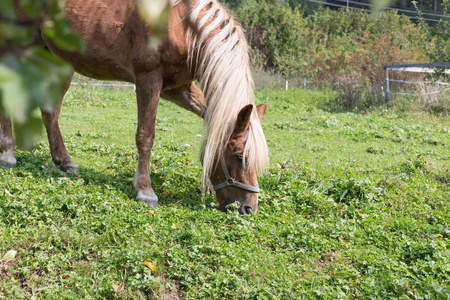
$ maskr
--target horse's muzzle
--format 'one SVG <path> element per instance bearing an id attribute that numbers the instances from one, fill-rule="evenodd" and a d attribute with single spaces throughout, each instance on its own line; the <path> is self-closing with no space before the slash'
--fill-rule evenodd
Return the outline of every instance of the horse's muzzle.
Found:
<path id="1" fill-rule="evenodd" d="M 257 212 L 258 211 L 258 207 L 255 207 L 255 208 L 250 205 L 243 203 L 241 203 L 238 209 L 237 209 L 239 213 L 243 215 L 246 214 L 252 214 Z M 233 210 L 233 208 L 228 205 L 235 203 L 234 202 L 230 202 L 228 203 L 223 203 L 219 204 L 219 210 L 223 212 L 227 212 L 229 210 Z M 234 201 L 237 202 L 239 201 Z M 236 209 L 235 207 L 234 210 Z"/>

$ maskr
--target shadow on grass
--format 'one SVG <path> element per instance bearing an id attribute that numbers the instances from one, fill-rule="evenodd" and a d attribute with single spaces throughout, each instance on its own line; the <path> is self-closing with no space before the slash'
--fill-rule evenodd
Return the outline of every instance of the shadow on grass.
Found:
<path id="1" fill-rule="evenodd" d="M 108 174 L 107 166 L 103 171 L 99 171 L 84 165 L 79 165 L 79 169 L 76 175 L 71 176 L 63 172 L 56 166 L 52 162 L 49 156 L 40 153 L 26 152 L 19 152 L 17 155 L 17 166 L 15 169 L 17 176 L 21 177 L 26 174 L 30 174 L 34 177 L 43 180 L 51 178 L 56 181 L 60 178 L 68 178 L 73 181 L 82 180 L 85 186 L 91 185 L 102 186 L 108 185 L 117 191 L 126 195 L 130 201 L 135 201 L 136 194 L 133 185 L 134 170 L 114 170 L 118 174 Z M 162 169 L 159 169 L 151 174 L 152 184 L 159 199 L 159 206 L 168 206 L 179 205 L 193 210 L 197 210 L 201 208 L 201 198 L 200 179 L 196 180 L 190 177 L 186 177 L 182 174 L 177 172 L 173 172 L 170 177 L 170 181 L 167 180 L 167 175 Z"/>

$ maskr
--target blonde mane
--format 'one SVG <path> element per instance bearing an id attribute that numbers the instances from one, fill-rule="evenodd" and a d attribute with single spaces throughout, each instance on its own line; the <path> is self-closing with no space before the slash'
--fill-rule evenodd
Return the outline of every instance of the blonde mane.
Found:
<path id="1" fill-rule="evenodd" d="M 197 4 L 192 6 L 190 12 L 187 17 L 190 24 L 186 33 L 186 39 L 188 47 L 188 66 L 200 83 L 207 102 L 207 108 L 204 118 L 204 126 L 205 130 L 202 147 L 203 181 L 204 187 L 215 166 L 216 161 L 223 153 L 233 131 L 238 113 L 245 105 L 254 104 L 254 85 L 249 62 L 248 46 L 241 27 L 226 9 L 215 0 L 200 0 Z M 244 151 L 244 155 L 247 159 L 244 163 L 247 170 L 256 169 L 261 170 L 268 164 L 268 147 L 255 108 L 250 120 L 249 133 Z"/>

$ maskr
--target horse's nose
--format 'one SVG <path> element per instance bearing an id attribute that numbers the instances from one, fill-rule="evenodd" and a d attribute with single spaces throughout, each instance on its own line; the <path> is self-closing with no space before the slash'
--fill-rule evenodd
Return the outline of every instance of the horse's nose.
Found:
<path id="1" fill-rule="evenodd" d="M 246 214 L 252 214 L 253 212 L 253 211 L 252 207 L 248 206 L 244 206 L 244 210 Z"/>

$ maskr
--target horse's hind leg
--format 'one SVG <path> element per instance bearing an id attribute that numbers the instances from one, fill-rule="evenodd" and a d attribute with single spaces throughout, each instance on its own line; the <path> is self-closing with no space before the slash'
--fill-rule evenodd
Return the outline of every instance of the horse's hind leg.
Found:
<path id="1" fill-rule="evenodd" d="M 5 167 L 12 168 L 16 167 L 16 162 L 14 147 L 14 141 L 13 137 L 12 130 L 11 120 L 5 116 L 0 114 L 0 122 L 1 126 L 0 135 L 0 153 L 2 153 L 0 156 L 0 164 Z"/>
<path id="2" fill-rule="evenodd" d="M 158 199 L 152 187 L 149 174 L 150 170 L 150 154 L 153 144 L 155 136 L 155 124 L 157 107 L 162 86 L 162 77 L 156 72 L 152 73 L 136 74 L 136 89 L 138 112 L 138 126 L 136 134 L 136 143 L 139 155 L 137 168 L 133 184 L 137 193 L 136 200 L 145 202 L 153 206 L 157 206 Z"/>
<path id="3" fill-rule="evenodd" d="M 53 112 L 48 112 L 42 111 L 43 120 L 46 128 L 52 159 L 55 164 L 63 171 L 71 175 L 75 174 L 78 169 L 78 166 L 73 160 L 70 156 L 65 146 L 60 130 L 58 120 L 60 113 L 61 106 L 64 95 L 67 91 L 70 85 L 71 76 L 67 83 L 63 86 L 62 94 Z"/>

